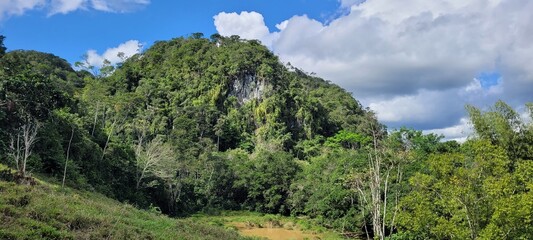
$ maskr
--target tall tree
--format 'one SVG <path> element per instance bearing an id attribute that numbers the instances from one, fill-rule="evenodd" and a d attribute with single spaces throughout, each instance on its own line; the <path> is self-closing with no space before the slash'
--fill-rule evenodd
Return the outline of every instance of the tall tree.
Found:
<path id="1" fill-rule="evenodd" d="M 65 163 L 63 174 L 62 185 L 63 188 L 65 184 L 67 170 L 68 162 L 70 154 L 70 150 L 72 141 L 74 134 L 74 127 L 72 127 L 71 133 L 67 149 Z"/>
<path id="2" fill-rule="evenodd" d="M 15 134 L 11 136 L 10 148 L 11 152 L 10 154 L 15 161 L 16 167 L 20 174 L 25 177 L 27 176 L 27 163 L 29 158 L 32 154 L 32 150 L 37 139 L 37 135 L 39 128 L 41 124 L 35 120 L 31 119 L 18 129 L 18 130 Z"/>
<path id="3" fill-rule="evenodd" d="M 507 178 L 509 161 L 503 148 L 496 146 L 485 140 L 468 141 L 463 145 L 461 153 L 449 153 L 434 155 L 427 160 L 429 167 L 426 171 L 417 173 L 409 180 L 412 190 L 406 197 L 402 199 L 400 223 L 402 230 L 415 236 L 419 236 L 423 239 L 477 239 L 484 229 L 493 216 L 496 198 L 490 195 L 497 194 L 505 195 L 510 194 L 515 190 L 505 190 L 506 186 L 512 186 L 511 181 L 505 183 Z"/>
<path id="4" fill-rule="evenodd" d="M 147 143 L 145 143 L 145 135 L 139 135 L 137 145 L 135 151 L 137 170 L 137 179 L 136 188 L 139 189 L 143 179 L 147 177 L 148 174 L 153 174 L 155 170 L 159 167 L 169 167 L 167 166 L 159 166 L 163 163 L 173 160 L 174 154 L 172 150 L 171 146 L 164 142 L 162 137 L 160 135 Z"/>
<path id="5" fill-rule="evenodd" d="M 528 124 L 521 119 L 519 114 L 510 106 L 504 102 L 500 100 L 488 111 L 483 112 L 478 108 L 469 105 L 466 107 L 468 111 L 476 133 L 479 138 L 487 140 L 496 145 L 503 147 L 513 162 L 518 159 L 526 159 L 533 160 L 533 131 L 532 124 Z M 531 103 L 527 103 L 526 108 L 531 111 Z M 533 120 L 533 115 L 530 115 L 530 121 Z"/>
<path id="6" fill-rule="evenodd" d="M 397 149 L 391 147 L 391 141 L 386 141 L 380 140 L 374 127 L 373 134 L 373 141 L 368 152 L 367 163 L 367 169 L 360 173 L 355 173 L 353 177 L 353 186 L 359 194 L 360 198 L 361 210 L 369 209 L 372 222 L 373 238 L 382 240 L 395 229 L 397 211 L 400 192 L 392 187 L 402 182 L 404 168 L 409 159 L 409 148 Z M 367 238 L 369 236 L 367 231 Z M 392 140 L 391 138 L 386 140 Z"/>
<path id="7" fill-rule="evenodd" d="M 6 36 L 0 35 L 0 58 L 4 55 L 6 51 L 6 47 L 4 45 L 4 41 L 5 37 Z"/>

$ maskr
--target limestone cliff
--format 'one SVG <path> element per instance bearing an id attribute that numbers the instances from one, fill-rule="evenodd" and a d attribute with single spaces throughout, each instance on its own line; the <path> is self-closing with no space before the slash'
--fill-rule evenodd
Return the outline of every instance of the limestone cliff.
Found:
<path id="1" fill-rule="evenodd" d="M 237 79 L 231 84 L 228 95 L 236 97 L 239 103 L 239 104 L 243 104 L 253 99 L 261 100 L 264 95 L 266 91 L 267 87 L 267 83 L 265 80 L 261 79 L 254 75 L 248 74 L 241 78 Z"/>

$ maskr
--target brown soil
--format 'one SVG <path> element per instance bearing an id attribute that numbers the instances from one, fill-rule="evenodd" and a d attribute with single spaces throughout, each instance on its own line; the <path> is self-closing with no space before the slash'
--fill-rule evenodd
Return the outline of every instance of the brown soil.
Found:
<path id="1" fill-rule="evenodd" d="M 249 224 L 238 222 L 232 222 L 231 225 L 236 227 L 241 234 L 245 236 L 264 237 L 262 238 L 273 240 L 288 240 L 321 239 L 317 234 L 304 233 L 303 231 L 295 229 L 287 229 L 280 227 L 266 227 L 264 228 L 249 226 Z"/>

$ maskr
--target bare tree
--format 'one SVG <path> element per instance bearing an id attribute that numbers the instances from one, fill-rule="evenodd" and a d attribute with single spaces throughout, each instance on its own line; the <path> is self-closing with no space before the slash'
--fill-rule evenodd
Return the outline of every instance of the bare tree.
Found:
<path id="1" fill-rule="evenodd" d="M 69 158 L 70 150 L 72 141 L 74 134 L 74 127 L 72 127 L 71 135 L 70 138 L 66 154 L 65 166 L 64 169 L 62 183 L 62 188 L 64 187 L 66 176 L 67 167 Z"/>
<path id="2" fill-rule="evenodd" d="M 20 164 L 21 160 L 22 148 L 20 140 L 21 136 L 20 132 L 17 132 L 16 137 L 16 139 L 12 134 L 10 144 L 10 154 L 9 154 L 12 158 L 14 160 L 17 171 L 20 171 Z"/>
<path id="3" fill-rule="evenodd" d="M 100 161 L 102 161 L 103 160 L 107 149 L 112 135 L 115 128 L 115 126 L 117 122 L 117 117 L 115 117 L 115 118 L 111 125 L 110 130 L 108 134 L 106 142 L 102 151 L 102 153 Z"/>
<path id="4" fill-rule="evenodd" d="M 94 136 L 94 132 L 95 130 L 98 117 L 98 113 L 100 104 L 100 101 L 98 101 L 96 106 L 94 118 L 93 124 L 91 132 L 91 136 Z"/>
<path id="5" fill-rule="evenodd" d="M 386 146 L 382 146 L 378 140 L 377 132 L 374 128 L 372 131 L 373 137 L 373 147 L 368 155 L 368 166 L 367 171 L 363 173 L 355 174 L 353 182 L 353 187 L 359 195 L 361 200 L 362 210 L 369 209 L 372 220 L 372 227 L 374 239 L 384 240 L 387 232 L 386 227 L 390 228 L 391 233 L 394 229 L 395 221 L 398 209 L 399 193 L 391 190 L 391 184 L 397 183 L 401 182 L 403 173 L 402 167 L 404 161 L 407 157 L 405 152 L 399 152 L 390 153 Z M 392 193 L 394 196 L 393 204 L 388 201 Z M 365 222 L 365 230 L 368 240 L 370 238 Z M 388 212 L 392 207 L 392 214 Z"/>
<path id="6" fill-rule="evenodd" d="M 109 111 L 111 111 L 114 116 L 113 117 L 113 121 L 110 126 L 109 128 L 109 132 L 107 134 L 107 139 L 103 149 L 100 161 L 103 161 L 104 157 L 105 157 L 106 151 L 109 146 L 109 145 L 111 138 L 115 132 L 120 132 L 124 126 L 124 124 L 128 116 L 128 112 L 132 104 L 127 102 L 129 101 L 125 100 L 123 101 L 127 103 L 125 105 L 121 105 L 119 104 L 115 105 L 113 109 L 109 109 Z M 103 118 L 104 126 L 106 125 L 106 114 L 107 116 L 105 109 L 104 110 L 104 115 L 103 113 L 104 119 Z"/>
<path id="7" fill-rule="evenodd" d="M 174 154 L 171 147 L 163 141 L 163 137 L 159 136 L 155 138 L 147 144 L 144 144 L 144 140 L 145 136 L 142 132 L 138 137 L 138 141 L 137 146 L 135 150 L 137 169 L 137 182 L 136 186 L 139 190 L 142 180 L 150 173 L 155 173 L 157 168 L 163 168 L 158 171 L 162 177 L 172 177 L 163 169 L 169 166 L 162 164 L 173 160 Z"/>
<path id="8" fill-rule="evenodd" d="M 189 172 L 186 167 L 182 165 L 182 163 L 174 157 L 169 158 L 164 158 L 160 160 L 156 166 L 153 171 L 154 175 L 163 181 L 164 187 L 168 195 L 168 207 L 172 213 L 175 209 L 176 204 L 180 199 L 184 182 L 189 175 Z"/>
<path id="9" fill-rule="evenodd" d="M 26 170 L 27 162 L 32 153 L 32 149 L 37 139 L 37 134 L 41 124 L 34 120 L 30 120 L 24 125 L 19 128 L 16 134 L 16 137 L 12 135 L 11 137 L 10 146 L 11 155 L 15 162 L 17 170 L 25 177 L 27 176 Z"/>

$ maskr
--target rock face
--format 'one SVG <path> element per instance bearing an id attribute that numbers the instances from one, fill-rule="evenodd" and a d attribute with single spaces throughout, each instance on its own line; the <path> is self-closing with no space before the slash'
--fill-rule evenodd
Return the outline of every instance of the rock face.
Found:
<path id="1" fill-rule="evenodd" d="M 266 90 L 266 81 L 260 80 L 254 75 L 245 75 L 243 78 L 237 79 L 233 82 L 229 92 L 229 96 L 235 96 L 238 100 L 239 104 L 243 104 L 253 99 L 261 99 L 264 94 Z"/>

